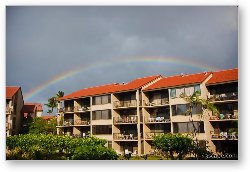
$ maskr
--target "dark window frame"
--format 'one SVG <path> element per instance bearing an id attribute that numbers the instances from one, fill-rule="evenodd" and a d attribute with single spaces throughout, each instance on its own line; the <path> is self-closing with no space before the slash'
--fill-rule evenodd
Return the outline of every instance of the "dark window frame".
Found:
<path id="1" fill-rule="evenodd" d="M 93 111 L 92 114 L 92 120 L 107 120 L 111 120 L 112 118 L 111 110 L 109 109 L 105 109 L 107 110 L 101 110 Z M 108 119 L 107 118 L 103 118 L 104 113 L 103 115 L 104 111 L 108 111 Z M 101 117 L 97 119 L 96 113 L 98 113 L 96 112 L 101 113 L 100 115 Z"/>
<path id="2" fill-rule="evenodd" d="M 111 102 L 111 95 L 110 94 L 108 95 L 94 96 L 93 99 L 92 105 L 97 105 L 110 104 Z M 96 104 L 96 98 L 99 97 L 101 98 L 101 103 L 100 104 Z M 103 103 L 104 101 L 104 99 L 103 101 L 104 97 L 108 97 L 108 102 L 106 103 L 107 102 Z"/>

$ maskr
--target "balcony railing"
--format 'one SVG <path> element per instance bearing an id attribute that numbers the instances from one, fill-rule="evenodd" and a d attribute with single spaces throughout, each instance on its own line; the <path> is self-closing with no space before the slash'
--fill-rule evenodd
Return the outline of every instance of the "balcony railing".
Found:
<path id="1" fill-rule="evenodd" d="M 74 133 L 73 138 L 86 138 L 90 137 L 90 134 L 88 133 L 83 133 L 79 134 L 75 134 Z"/>
<path id="2" fill-rule="evenodd" d="M 114 117 L 114 124 L 123 124 L 125 123 L 128 124 L 126 123 L 130 124 L 137 123 L 138 119 L 138 117 L 134 115 L 133 116 L 119 117 Z"/>
<path id="3" fill-rule="evenodd" d="M 168 133 L 166 132 L 146 132 L 145 135 L 145 139 L 152 139 L 156 136 L 162 135 Z"/>
<path id="4" fill-rule="evenodd" d="M 138 105 L 136 103 L 138 102 L 136 100 L 132 100 L 130 101 L 116 101 L 115 100 L 114 105 L 116 108 L 123 107 L 133 107 Z"/>
<path id="5" fill-rule="evenodd" d="M 72 119 L 66 119 L 68 120 L 65 119 L 62 124 L 62 126 L 68 127 L 66 126 L 73 126 L 74 124 L 74 120 Z"/>
<path id="6" fill-rule="evenodd" d="M 159 122 L 166 123 L 170 122 L 170 117 L 145 117 L 145 123 L 158 123 Z"/>
<path id="7" fill-rule="evenodd" d="M 91 109 L 89 108 L 91 107 L 83 106 L 75 106 L 74 109 L 75 112 L 85 112 Z"/>
<path id="8" fill-rule="evenodd" d="M 236 92 L 232 92 L 230 93 L 216 94 L 211 95 L 208 97 L 212 100 L 210 101 L 219 101 L 234 100 L 238 100 L 238 93 Z"/>
<path id="9" fill-rule="evenodd" d="M 114 140 L 126 140 L 124 141 L 129 140 L 127 141 L 132 140 L 138 140 L 138 134 L 137 133 L 135 134 L 136 133 L 124 134 L 118 133 L 114 133 L 113 136 Z"/>
<path id="10" fill-rule="evenodd" d="M 74 125 L 90 125 L 90 120 L 75 120 Z"/>
<path id="11" fill-rule="evenodd" d="M 74 107 L 65 107 L 65 112 L 74 112 Z"/>
<path id="12" fill-rule="evenodd" d="M 238 132 L 234 131 L 233 132 L 229 132 L 219 131 L 218 133 L 218 130 L 214 130 L 216 131 L 211 131 L 210 133 L 212 141 L 213 140 L 237 140 L 238 138 Z M 227 130 L 230 131 L 230 129 Z"/>
<path id="13" fill-rule="evenodd" d="M 6 108 L 6 114 L 11 114 L 13 110 L 13 108 L 8 106 Z"/>
<path id="14" fill-rule="evenodd" d="M 237 120 L 238 118 L 238 110 L 234 110 L 234 113 L 219 114 L 219 115 L 210 116 L 210 120 Z"/>
<path id="15" fill-rule="evenodd" d="M 153 99 L 155 100 L 148 102 L 150 101 L 144 101 L 144 106 L 154 106 L 165 105 L 169 103 L 169 100 L 166 98 L 162 99 Z"/>

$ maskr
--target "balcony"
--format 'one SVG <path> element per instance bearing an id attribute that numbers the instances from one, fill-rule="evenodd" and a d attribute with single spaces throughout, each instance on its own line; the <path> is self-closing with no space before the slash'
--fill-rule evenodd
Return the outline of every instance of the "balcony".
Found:
<path id="1" fill-rule="evenodd" d="M 238 100 L 238 92 L 229 92 L 231 93 L 216 94 L 211 95 L 208 97 L 212 100 L 210 101 L 223 101 L 234 100 Z"/>
<path id="2" fill-rule="evenodd" d="M 137 105 L 137 101 L 136 100 L 133 100 L 129 101 L 115 101 L 114 103 L 114 107 L 117 108 L 121 108 L 136 107 Z"/>
<path id="3" fill-rule="evenodd" d="M 218 130 L 220 129 L 215 129 L 214 131 L 210 131 L 211 139 L 212 140 L 238 140 L 238 129 L 231 128 L 226 131 L 228 132 L 222 131 Z"/>
<path id="4" fill-rule="evenodd" d="M 90 134 L 88 133 L 82 133 L 80 134 L 73 134 L 73 138 L 86 138 L 90 137 Z"/>
<path id="5" fill-rule="evenodd" d="M 145 140 L 153 140 L 154 138 L 155 137 L 160 135 L 167 134 L 167 132 L 146 132 L 145 135 Z"/>
<path id="6" fill-rule="evenodd" d="M 221 114 L 214 116 L 210 116 L 209 120 L 212 121 L 229 121 L 238 120 L 238 110 L 234 110 L 234 111 L 233 115 L 232 113 Z"/>
<path id="7" fill-rule="evenodd" d="M 63 113 L 65 111 L 64 108 L 59 108 L 58 110 L 57 108 L 57 113 Z"/>
<path id="8" fill-rule="evenodd" d="M 166 98 L 162 99 L 155 99 L 152 101 L 145 101 L 144 99 L 144 106 L 152 107 L 153 106 L 163 106 L 168 104 L 169 102 L 170 101 Z"/>
<path id="9" fill-rule="evenodd" d="M 131 116 L 121 117 L 116 117 L 112 118 L 114 119 L 114 124 L 136 124 L 138 121 L 138 117 L 135 115 Z"/>
<path id="10" fill-rule="evenodd" d="M 123 141 L 138 141 L 138 134 L 136 134 L 132 133 L 128 134 L 114 133 L 113 136 L 114 140 Z"/>
<path id="11" fill-rule="evenodd" d="M 74 111 L 74 107 L 65 107 L 65 112 L 69 112 L 73 113 Z"/>
<path id="12" fill-rule="evenodd" d="M 89 126 L 90 124 L 90 120 L 75 120 L 74 125 L 83 126 Z"/>
<path id="13" fill-rule="evenodd" d="M 74 124 L 74 120 L 72 119 L 65 119 L 62 124 L 61 126 L 66 127 L 73 126 Z"/>
<path id="14" fill-rule="evenodd" d="M 6 114 L 11 114 L 13 110 L 13 108 L 8 106 L 6 108 Z"/>
<path id="15" fill-rule="evenodd" d="M 74 112 L 85 112 L 91 109 L 89 108 L 91 107 L 83 106 L 75 106 L 74 108 Z"/>
<path id="16" fill-rule="evenodd" d="M 169 117 L 145 117 L 144 120 L 145 118 L 145 123 L 170 123 L 170 121 Z"/>

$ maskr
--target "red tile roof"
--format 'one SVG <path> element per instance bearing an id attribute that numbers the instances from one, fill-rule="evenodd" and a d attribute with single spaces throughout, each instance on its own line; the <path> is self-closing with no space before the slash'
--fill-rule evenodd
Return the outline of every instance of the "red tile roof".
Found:
<path id="1" fill-rule="evenodd" d="M 25 113 L 34 113 L 36 108 L 36 105 L 34 104 L 24 104 L 22 108 L 22 112 Z"/>
<path id="2" fill-rule="evenodd" d="M 153 76 L 141 78 L 136 79 L 128 83 L 123 85 L 119 85 L 119 86 L 115 92 L 127 91 L 131 90 L 135 90 L 140 88 L 144 86 L 154 80 L 162 76 L 160 75 L 155 75 L 157 76 Z"/>
<path id="3" fill-rule="evenodd" d="M 192 74 L 186 75 L 182 75 L 172 76 L 160 79 L 160 80 L 146 88 L 145 91 L 157 89 L 164 88 L 174 87 L 187 85 L 199 83 L 203 82 L 211 73 L 212 72 L 207 72 L 205 73 Z"/>
<path id="4" fill-rule="evenodd" d="M 12 99 L 12 98 L 21 87 L 15 86 L 6 86 L 6 99 Z"/>
<path id="5" fill-rule="evenodd" d="M 38 111 L 42 111 L 42 104 L 40 103 L 25 103 L 22 108 L 22 113 L 24 113 L 24 117 L 26 117 L 28 113 L 35 113 L 36 109 Z"/>
<path id="6" fill-rule="evenodd" d="M 105 85 L 92 87 L 83 89 L 72 93 L 61 98 L 58 99 L 60 100 L 73 99 L 75 98 L 92 96 L 97 95 L 112 93 L 125 91 L 134 90 L 138 89 L 142 87 L 148 83 L 160 77 L 160 75 L 155 75 L 157 76 L 152 76 L 141 78 L 136 79 L 126 84 L 121 84 L 117 83 Z"/>
<path id="7" fill-rule="evenodd" d="M 74 98 L 85 97 L 95 95 L 101 94 L 112 93 L 114 91 L 114 87 L 118 85 L 117 83 L 113 83 L 115 84 L 111 84 L 99 86 L 92 87 L 83 89 L 72 93 L 58 99 L 59 100 L 73 99 Z"/>
<path id="8" fill-rule="evenodd" d="M 238 68 L 233 69 L 225 70 L 221 71 L 213 72 L 213 75 L 212 76 L 206 84 L 207 85 L 211 85 L 219 83 L 223 83 L 227 82 L 238 81 Z"/>

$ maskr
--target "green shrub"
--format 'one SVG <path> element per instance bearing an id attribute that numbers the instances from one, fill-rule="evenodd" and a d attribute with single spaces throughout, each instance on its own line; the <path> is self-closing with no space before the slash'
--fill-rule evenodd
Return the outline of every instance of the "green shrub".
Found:
<path id="1" fill-rule="evenodd" d="M 101 145 L 84 145 L 86 146 L 77 147 L 74 152 L 72 158 L 74 160 L 117 160 L 118 158 L 118 156 L 114 150 L 103 146 Z"/>
<path id="2" fill-rule="evenodd" d="M 167 158 L 170 157 L 171 159 L 175 159 L 173 154 L 177 154 L 177 158 L 179 159 L 183 159 L 184 158 L 186 154 L 190 153 L 193 147 L 193 141 L 190 137 L 179 134 L 173 134 L 169 133 L 164 135 L 156 136 L 153 141 L 153 143 L 152 141 L 154 147 L 160 150 L 165 154 Z"/>
<path id="3" fill-rule="evenodd" d="M 68 136 L 63 136 L 48 134 L 49 135 L 43 134 L 27 134 L 25 135 L 18 135 L 7 137 L 6 141 L 7 151 L 7 159 L 41 159 L 45 160 L 66 159 L 82 159 L 117 159 L 118 157 L 113 149 L 105 148 L 106 140 L 94 137 L 84 138 L 71 138 Z M 84 157 L 81 151 L 85 152 L 88 157 Z"/>

